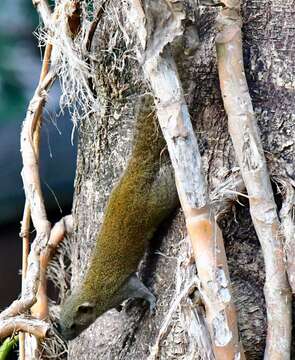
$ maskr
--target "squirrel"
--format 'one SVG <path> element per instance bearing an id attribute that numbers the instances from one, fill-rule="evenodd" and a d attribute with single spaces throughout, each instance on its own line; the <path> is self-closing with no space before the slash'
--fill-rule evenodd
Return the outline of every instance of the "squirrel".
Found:
<path id="1" fill-rule="evenodd" d="M 156 298 L 137 276 L 136 271 L 145 251 L 148 242 L 152 237 L 160 223 L 171 214 L 178 204 L 178 199 L 174 177 L 171 165 L 161 157 L 165 142 L 162 135 L 158 133 L 156 118 L 153 110 L 154 102 L 152 96 L 144 96 L 139 105 L 139 109 L 137 113 L 132 152 L 125 171 L 118 183 L 111 192 L 105 211 L 103 222 L 98 235 L 94 252 L 88 269 L 82 284 L 66 300 L 62 307 L 58 326 L 60 334 L 67 340 L 72 340 L 95 321 L 100 316 L 111 308 L 120 308 L 120 304 L 125 300 L 131 298 L 141 298 L 148 302 L 150 311 L 154 312 L 156 304 Z"/>

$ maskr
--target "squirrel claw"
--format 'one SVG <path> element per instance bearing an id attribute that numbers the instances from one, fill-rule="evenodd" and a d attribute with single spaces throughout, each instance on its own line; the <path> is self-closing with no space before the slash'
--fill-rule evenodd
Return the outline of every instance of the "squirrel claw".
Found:
<path id="1" fill-rule="evenodd" d="M 132 274 L 128 279 L 120 290 L 120 300 L 123 300 L 129 298 L 139 298 L 144 300 L 148 303 L 149 307 L 150 314 L 154 314 L 156 309 L 156 298 L 153 294 L 139 279 L 136 274 Z"/>

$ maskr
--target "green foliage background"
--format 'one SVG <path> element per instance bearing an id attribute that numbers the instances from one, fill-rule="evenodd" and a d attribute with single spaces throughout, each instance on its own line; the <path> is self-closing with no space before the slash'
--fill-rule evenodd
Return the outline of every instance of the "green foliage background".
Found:
<path id="1" fill-rule="evenodd" d="M 0 21 L 0 126 L 9 121 L 18 120 L 23 117 L 29 95 L 27 90 L 30 86 L 27 79 L 22 78 L 20 67 L 31 59 L 26 56 L 20 59 L 24 53 L 29 53 L 29 48 L 32 48 L 32 57 L 39 55 L 36 47 L 37 41 L 32 32 L 37 28 L 39 21 L 38 16 L 30 1 L 22 0 L 2 0 L 1 4 Z"/>

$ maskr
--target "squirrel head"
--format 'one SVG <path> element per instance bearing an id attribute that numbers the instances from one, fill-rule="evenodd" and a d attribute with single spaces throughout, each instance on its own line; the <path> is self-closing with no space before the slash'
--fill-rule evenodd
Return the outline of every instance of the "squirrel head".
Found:
<path id="1" fill-rule="evenodd" d="M 78 335 L 95 321 L 97 317 L 96 305 L 95 302 L 89 301 L 83 298 L 83 296 L 79 296 L 79 293 L 74 293 L 68 297 L 62 307 L 58 327 L 58 329 L 63 338 L 67 340 L 72 340 L 78 336 Z"/>

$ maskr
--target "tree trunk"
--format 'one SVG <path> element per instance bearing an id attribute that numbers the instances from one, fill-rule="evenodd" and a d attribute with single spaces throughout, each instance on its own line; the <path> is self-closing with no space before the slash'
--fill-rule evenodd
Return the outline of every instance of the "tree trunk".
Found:
<path id="1" fill-rule="evenodd" d="M 132 57 L 128 57 L 122 30 L 108 15 L 108 9 L 102 16 L 92 41 L 91 53 L 95 69 L 93 82 L 100 105 L 100 114 L 95 114 L 79 123 L 79 143 L 73 212 L 76 228 L 74 239 L 72 287 L 76 287 L 84 276 L 102 219 L 105 206 L 112 188 L 124 170 L 131 151 L 136 95 L 144 93 L 146 86 L 142 79 L 140 65 Z M 285 198 L 276 184 L 282 182 L 295 186 L 295 140 L 294 131 L 295 109 L 294 96 L 295 90 L 294 62 L 295 54 L 294 1 L 290 0 L 248 0 L 243 2 L 242 12 L 244 23 L 243 34 L 246 74 L 255 111 L 262 137 L 264 150 L 272 180 L 277 203 L 280 208 Z M 179 208 L 172 217 L 158 230 L 140 267 L 140 275 L 157 297 L 157 312 L 152 317 L 143 304 L 137 301 L 129 301 L 122 311 L 110 310 L 69 345 L 69 359 L 147 359 L 170 308 L 176 284 L 177 268 L 179 260 L 187 256 L 186 231 L 182 212 Z M 186 56 L 178 40 L 173 50 L 185 91 L 186 98 L 202 155 L 205 175 L 211 192 L 215 190 L 238 169 L 227 127 L 227 121 L 220 93 L 214 41 L 216 31 L 214 24 L 218 8 L 197 7 L 192 0 L 191 18 L 198 31 L 200 42 L 195 53 Z M 226 211 L 218 217 L 223 232 L 236 306 L 238 311 L 240 335 L 248 359 L 261 359 L 264 353 L 266 330 L 265 302 L 263 293 L 264 267 L 261 251 L 249 213 L 248 200 L 241 196 L 238 202 L 229 203 Z M 192 340 L 183 320 L 183 308 L 178 307 L 171 319 L 171 323 L 158 351 L 158 359 L 177 359 L 204 358 L 208 358 L 192 345 Z M 122 19 L 119 1 L 113 1 L 107 6 Z M 112 54 L 101 50 L 110 48 L 113 40 Z M 123 71 L 117 69 L 122 65 Z"/>

